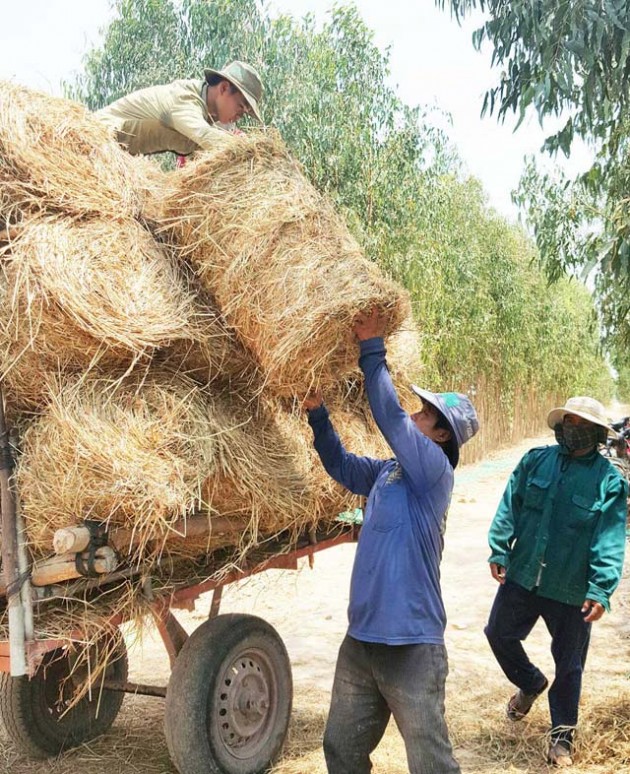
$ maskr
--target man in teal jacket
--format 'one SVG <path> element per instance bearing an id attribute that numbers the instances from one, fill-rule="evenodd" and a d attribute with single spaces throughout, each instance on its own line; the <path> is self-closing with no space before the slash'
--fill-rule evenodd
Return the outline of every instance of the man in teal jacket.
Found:
<path id="1" fill-rule="evenodd" d="M 591 624 L 609 610 L 609 600 L 621 578 L 624 556 L 628 485 L 620 473 L 598 451 L 598 445 L 605 442 L 609 429 L 603 406 L 593 398 L 575 397 L 548 414 L 548 425 L 554 430 L 558 444 L 532 449 L 522 458 L 509 480 L 489 533 L 491 575 L 500 584 L 485 632 L 493 652 L 506 676 L 519 690 L 508 702 L 507 715 L 513 722 L 524 718 L 537 698 L 549 685 L 545 675 L 530 661 L 521 643 L 541 616 L 552 637 L 551 648 L 556 674 L 548 695 L 552 724 L 549 762 L 557 766 L 572 766 L 573 732 L 577 724 L 582 675 L 589 643 Z"/>

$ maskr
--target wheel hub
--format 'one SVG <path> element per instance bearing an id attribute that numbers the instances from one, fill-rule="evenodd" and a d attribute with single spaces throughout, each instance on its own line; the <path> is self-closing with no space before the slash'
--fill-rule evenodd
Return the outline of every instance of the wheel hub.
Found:
<path id="1" fill-rule="evenodd" d="M 251 655 L 235 660 L 225 672 L 219 694 L 219 725 L 222 738 L 227 747 L 242 753 L 256 747 L 267 722 L 270 709 L 270 697 L 269 680 L 264 664 Z"/>

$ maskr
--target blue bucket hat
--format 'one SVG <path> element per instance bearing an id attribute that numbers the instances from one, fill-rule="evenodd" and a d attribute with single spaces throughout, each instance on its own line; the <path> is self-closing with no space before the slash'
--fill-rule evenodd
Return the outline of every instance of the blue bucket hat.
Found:
<path id="1" fill-rule="evenodd" d="M 451 440 L 446 444 L 447 454 L 454 469 L 459 461 L 459 448 L 476 434 L 479 428 L 479 423 L 475 409 L 468 397 L 463 394 L 451 392 L 441 393 L 434 393 L 420 388 L 412 384 L 410 388 L 421 400 L 428 402 L 442 414 L 447 422 L 451 431 Z"/>

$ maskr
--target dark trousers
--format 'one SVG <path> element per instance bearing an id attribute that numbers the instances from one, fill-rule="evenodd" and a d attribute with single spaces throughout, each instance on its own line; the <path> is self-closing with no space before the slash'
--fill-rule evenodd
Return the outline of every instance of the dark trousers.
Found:
<path id="1" fill-rule="evenodd" d="M 538 619 L 542 617 L 552 638 L 551 650 L 555 665 L 555 677 L 548 694 L 553 738 L 572 741 L 573 728 L 577 725 L 583 671 L 589 644 L 591 624 L 585 622 L 580 608 L 545 598 L 514 583 L 507 581 L 498 590 L 485 631 L 492 650 L 507 678 L 525 693 L 538 693 L 544 683 L 544 675 L 529 659 L 521 643 L 528 636 Z"/>
<path id="2" fill-rule="evenodd" d="M 346 635 L 340 649 L 335 674 L 330 710 L 324 737 L 324 750 L 329 774 L 368 774 L 372 769 L 370 754 L 381 740 L 392 713 L 405 743 L 410 774 L 459 774 L 460 768 L 453 756 L 444 716 L 444 689 L 448 668 L 446 650 L 442 645 L 421 644 L 394 646 L 360 642 Z"/>

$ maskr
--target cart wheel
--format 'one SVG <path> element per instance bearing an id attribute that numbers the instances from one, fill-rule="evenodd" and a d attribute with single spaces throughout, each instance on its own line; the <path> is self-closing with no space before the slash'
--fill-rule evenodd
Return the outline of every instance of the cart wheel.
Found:
<path id="1" fill-rule="evenodd" d="M 107 731 L 117 716 L 124 697 L 124 692 L 100 689 L 98 679 L 93 687 L 91 695 L 87 695 L 68 710 L 76 686 L 87 679 L 87 669 L 78 664 L 70 648 L 60 648 L 46 653 L 34 677 L 12 677 L 6 673 L 0 673 L 0 717 L 10 737 L 19 750 L 31 757 L 44 758 L 56 755 L 62 751 L 79 745 Z M 105 674 L 107 680 L 126 682 L 128 669 L 127 653 L 123 636 L 118 632 Z M 95 643 L 93 657 L 98 658 L 99 643 Z M 107 647 L 112 648 L 110 640 Z"/>
<path id="2" fill-rule="evenodd" d="M 286 736 L 292 705 L 292 681 L 290 664 L 284 644 L 273 627 L 258 617 L 241 614 L 225 614 L 204 622 L 185 643 L 175 663 L 167 690 L 165 720 L 166 739 L 172 759 L 181 774 L 260 774 L 268 770 L 281 751 Z"/>

